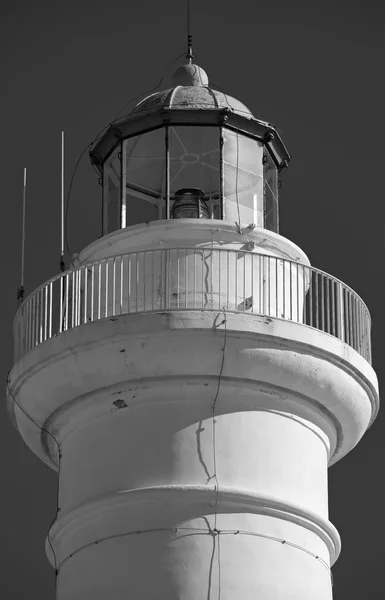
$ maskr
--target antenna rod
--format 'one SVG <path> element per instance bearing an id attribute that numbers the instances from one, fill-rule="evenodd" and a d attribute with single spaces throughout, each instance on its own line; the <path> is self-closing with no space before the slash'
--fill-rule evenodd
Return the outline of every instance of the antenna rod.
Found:
<path id="1" fill-rule="evenodd" d="M 17 300 L 21 303 L 24 298 L 24 273 L 25 251 L 25 223 L 26 201 L 26 190 L 27 174 L 27 170 L 25 166 L 24 170 L 23 187 L 23 195 L 22 218 L 22 236 L 21 259 L 21 283 L 18 289 L 17 294 Z"/>
<path id="2" fill-rule="evenodd" d="M 63 273 L 65 269 L 64 256 L 64 131 L 62 131 L 61 140 L 61 248 L 60 269 Z"/>
<path id="3" fill-rule="evenodd" d="M 187 0 L 187 52 L 186 57 L 188 60 L 190 64 L 191 64 L 194 57 L 193 55 L 192 48 L 192 37 L 191 33 L 190 12 L 190 0 Z"/>

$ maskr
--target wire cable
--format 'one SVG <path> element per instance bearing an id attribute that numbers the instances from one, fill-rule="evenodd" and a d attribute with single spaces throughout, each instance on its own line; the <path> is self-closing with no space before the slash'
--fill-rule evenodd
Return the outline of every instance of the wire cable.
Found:
<path id="1" fill-rule="evenodd" d="M 67 228 L 68 221 L 69 207 L 74 180 L 81 161 L 84 155 L 100 138 L 104 131 L 115 124 L 120 118 L 123 118 L 128 115 L 120 116 L 127 106 L 143 95 L 156 91 L 162 84 L 167 72 L 180 58 L 185 57 L 185 54 L 181 54 L 172 61 L 165 69 L 157 86 L 131 98 L 122 108 L 117 114 L 113 120 L 103 127 L 103 128 L 92 141 L 84 149 L 79 156 L 75 165 L 71 178 L 66 200 L 65 215 L 65 244 L 69 259 L 70 265 L 74 266 L 74 264 L 69 247 L 68 238 L 68 226 Z"/>
<path id="2" fill-rule="evenodd" d="M 61 510 L 59 506 L 60 492 L 60 474 L 62 454 L 60 444 L 52 432 L 41 426 L 33 419 L 16 399 L 16 398 L 10 388 L 10 374 L 11 370 L 9 370 L 7 376 L 7 390 L 14 403 L 19 409 L 40 431 L 45 433 L 50 436 L 56 445 L 58 451 L 57 480 L 56 496 L 57 498 L 57 509 L 53 519 L 49 527 L 47 538 L 53 557 L 55 573 L 55 581 L 54 600 L 57 600 L 57 593 L 58 573 L 59 569 L 56 555 L 50 536 L 51 529 L 56 521 Z"/>

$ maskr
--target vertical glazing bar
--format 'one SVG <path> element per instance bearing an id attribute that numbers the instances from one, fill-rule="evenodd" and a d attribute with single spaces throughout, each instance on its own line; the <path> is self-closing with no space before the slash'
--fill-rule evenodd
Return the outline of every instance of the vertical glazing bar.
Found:
<path id="1" fill-rule="evenodd" d="M 112 300 L 112 316 L 115 316 L 116 312 L 115 308 L 116 300 L 116 263 L 117 257 L 113 257 L 113 281 Z"/>
<path id="2" fill-rule="evenodd" d="M 321 283 L 321 331 L 325 331 L 324 307 L 324 280 L 325 277 L 323 273 L 320 273 Z"/>
<path id="3" fill-rule="evenodd" d="M 52 295 L 53 297 L 53 283 L 51 280 L 49 287 L 49 296 L 50 300 L 49 301 L 49 321 L 48 338 L 52 338 L 52 314 L 53 300 Z"/>
<path id="4" fill-rule="evenodd" d="M 166 207 L 166 219 L 170 219 L 170 147 L 169 132 L 169 128 L 167 125 L 165 128 L 165 171 L 166 169 L 165 178 L 165 185 Z"/>

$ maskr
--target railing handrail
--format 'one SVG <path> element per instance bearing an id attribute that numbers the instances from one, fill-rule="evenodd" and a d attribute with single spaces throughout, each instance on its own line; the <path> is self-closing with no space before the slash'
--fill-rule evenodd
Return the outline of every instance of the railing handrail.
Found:
<path id="1" fill-rule="evenodd" d="M 14 320 L 14 334 L 19 357 L 52 336 L 77 326 L 115 314 L 169 310 L 197 309 L 216 310 L 218 306 L 226 306 L 229 311 L 245 312 L 251 310 L 252 314 L 264 314 L 304 324 L 333 335 L 355 349 L 370 362 L 371 353 L 370 344 L 371 319 L 368 307 L 354 290 L 337 278 L 309 264 L 279 256 L 238 248 L 208 245 L 150 248 L 115 254 L 80 264 L 56 275 L 44 282 L 26 297 L 16 312 Z M 204 279 L 203 268 L 207 271 Z"/>
<path id="2" fill-rule="evenodd" d="M 216 246 L 197 246 L 193 247 L 177 246 L 179 247 L 155 248 L 151 248 L 129 252 L 124 254 L 120 253 L 101 258 L 95 261 L 88 262 L 67 270 L 56 275 L 41 284 L 25 297 L 15 313 L 14 322 L 18 314 L 29 299 L 50 284 L 80 269 L 86 269 L 109 260 L 123 258 L 131 255 L 149 252 L 163 252 L 181 250 L 202 250 L 211 250 L 227 252 L 243 253 L 251 255 L 256 255 L 264 257 L 273 258 L 297 265 L 309 270 L 323 275 L 342 285 L 346 289 L 350 291 L 363 306 L 366 310 L 368 318 L 371 324 L 371 317 L 370 312 L 366 304 L 355 290 L 338 278 L 316 267 L 291 259 L 259 252 L 255 252 L 247 250 L 230 248 L 224 248 Z"/>

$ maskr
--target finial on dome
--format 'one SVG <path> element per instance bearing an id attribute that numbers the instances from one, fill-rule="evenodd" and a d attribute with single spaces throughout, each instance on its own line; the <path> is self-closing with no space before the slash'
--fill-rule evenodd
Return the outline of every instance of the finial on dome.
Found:
<path id="1" fill-rule="evenodd" d="M 206 72 L 200 67 L 192 63 L 187 64 L 183 65 L 176 70 L 172 78 L 172 87 L 183 86 L 200 86 L 204 87 L 208 85 L 209 81 Z"/>

